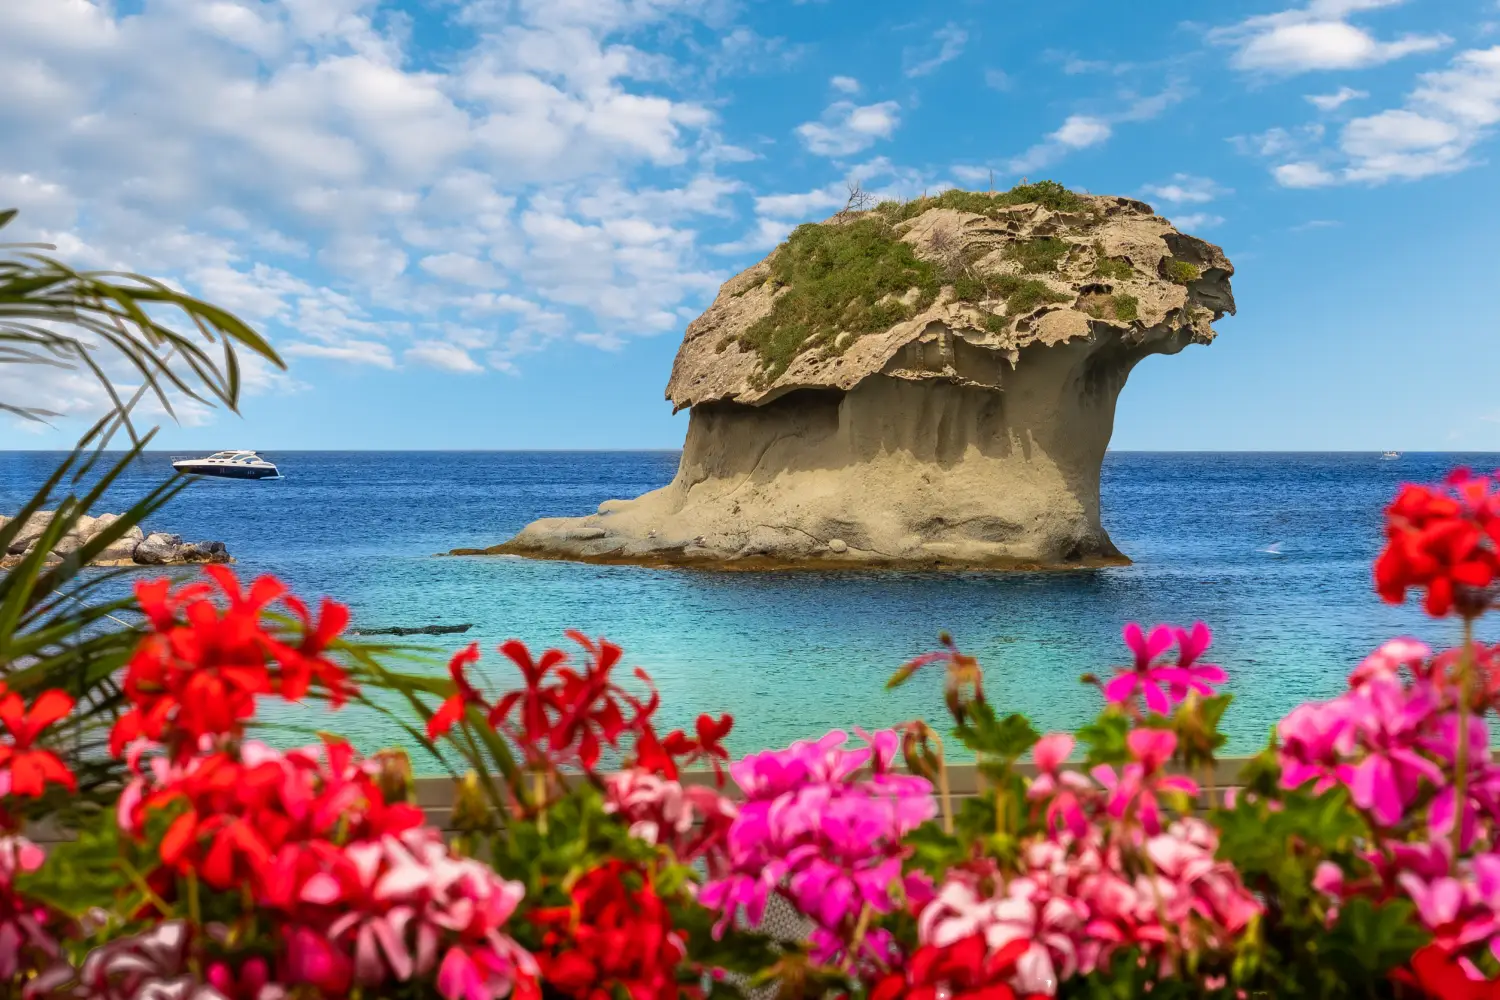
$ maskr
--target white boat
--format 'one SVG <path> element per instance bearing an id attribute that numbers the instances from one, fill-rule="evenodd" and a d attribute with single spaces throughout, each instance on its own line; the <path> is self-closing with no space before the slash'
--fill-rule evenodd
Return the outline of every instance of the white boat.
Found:
<path id="1" fill-rule="evenodd" d="M 281 478 L 276 465 L 259 457 L 255 451 L 235 450 L 218 452 L 205 458 L 176 460 L 172 462 L 174 470 L 187 474 L 240 479 L 266 479 Z"/>
<path id="2" fill-rule="evenodd" d="M 1381 456 L 1381 460 L 1385 461 L 1396 460 L 1401 457 L 1401 452 L 1395 451 L 1384 451 Z"/>

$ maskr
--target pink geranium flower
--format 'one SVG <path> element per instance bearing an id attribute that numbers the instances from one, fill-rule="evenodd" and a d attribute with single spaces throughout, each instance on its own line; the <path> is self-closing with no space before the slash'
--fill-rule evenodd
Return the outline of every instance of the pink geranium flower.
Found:
<path id="1" fill-rule="evenodd" d="M 1439 791 L 1429 806 L 1428 819 L 1433 839 L 1449 836 L 1461 810 L 1460 847 L 1467 850 L 1475 840 L 1482 813 L 1488 808 L 1492 814 L 1495 806 L 1500 805 L 1500 772 L 1490 760 L 1488 748 L 1489 734 L 1483 718 L 1471 714 L 1468 720 L 1466 765 L 1468 770 L 1463 807 L 1459 810 L 1456 785 L 1448 784 Z M 1459 742 L 1459 720 L 1457 711 L 1446 714 L 1437 720 L 1436 733 L 1424 745 L 1445 763 L 1449 772 L 1456 771 Z"/>
<path id="2" fill-rule="evenodd" d="M 1095 779 L 1109 791 L 1106 809 L 1109 815 L 1114 819 L 1134 818 L 1148 834 L 1155 836 L 1161 828 L 1158 794 L 1173 793 L 1196 795 L 1200 787 L 1190 778 L 1163 773 L 1162 768 L 1176 749 L 1177 737 L 1171 731 L 1151 729 L 1135 729 L 1127 736 L 1127 745 L 1135 761 L 1125 766 L 1119 776 L 1110 765 L 1100 765 L 1091 771 Z"/>
<path id="3" fill-rule="evenodd" d="M 1406 666 L 1417 672 L 1432 654 L 1431 647 L 1413 638 L 1402 637 L 1388 641 L 1362 661 L 1349 676 L 1350 688 L 1355 689 L 1363 687 L 1366 682 L 1377 677 L 1397 677 L 1401 667 Z"/>
<path id="4" fill-rule="evenodd" d="M 1396 677 L 1371 677 L 1352 697 L 1350 702 L 1359 736 L 1368 753 L 1359 763 L 1342 765 L 1337 772 L 1348 788 L 1355 803 L 1368 811 L 1384 826 L 1393 826 L 1399 822 L 1407 806 L 1416 795 L 1423 779 L 1440 786 L 1446 782 L 1442 770 L 1418 751 L 1424 725 L 1435 707 L 1423 691 L 1404 689 Z"/>
<path id="5" fill-rule="evenodd" d="M 1065 734 L 1050 734 L 1038 740 L 1032 751 L 1039 773 L 1027 789 L 1027 799 L 1034 801 L 1047 801 L 1045 819 L 1048 830 L 1068 829 L 1075 837 L 1082 837 L 1088 828 L 1088 823 L 1080 803 L 1079 793 L 1090 789 L 1092 785 L 1085 776 L 1075 771 L 1060 769 L 1075 745 L 1073 737 Z"/>
<path id="6" fill-rule="evenodd" d="M 1324 703 L 1306 703 L 1297 707 L 1278 724 L 1278 734 L 1281 744 L 1279 755 L 1282 771 L 1281 783 L 1284 788 L 1293 789 L 1313 780 L 1312 794 L 1320 795 L 1339 782 L 1338 770 L 1354 750 L 1354 707 L 1346 697 Z"/>
<path id="7" fill-rule="evenodd" d="M 1177 665 L 1158 670 L 1158 676 L 1168 682 L 1168 694 L 1171 701 L 1180 703 L 1191 691 L 1208 698 L 1214 694 L 1213 685 L 1220 684 L 1228 680 L 1225 671 L 1217 665 L 1197 661 L 1212 643 L 1212 633 L 1204 623 L 1197 621 L 1190 630 L 1172 628 L 1178 651 Z"/>
<path id="8" fill-rule="evenodd" d="M 846 733 L 834 731 L 815 743 L 799 742 L 785 750 L 756 753 L 732 764 L 729 771 L 746 795 L 727 836 L 728 869 L 702 886 L 699 902 L 720 912 L 720 931 L 743 908 L 748 923 L 759 926 L 772 893 L 782 895 L 826 932 L 817 936 L 816 960 L 834 961 L 853 938 L 859 915 L 867 905 L 876 914 L 894 910 L 902 882 L 903 837 L 937 812 L 928 781 L 890 770 L 900 741 L 891 731 L 863 735 L 868 746 L 845 750 Z M 878 959 L 876 943 L 861 947 L 866 956 Z M 860 773 L 867 765 L 873 774 Z"/>
<path id="9" fill-rule="evenodd" d="M 1130 702 L 1139 691 L 1149 710 L 1164 715 L 1170 710 L 1170 702 L 1163 684 L 1170 684 L 1171 678 L 1162 672 L 1167 669 L 1155 661 L 1171 647 L 1175 638 L 1171 626 L 1156 625 L 1147 637 L 1137 623 L 1130 623 L 1123 630 L 1123 639 L 1134 655 L 1133 667 L 1125 669 L 1104 685 L 1103 692 L 1106 700 L 1112 703 L 1123 704 Z"/>

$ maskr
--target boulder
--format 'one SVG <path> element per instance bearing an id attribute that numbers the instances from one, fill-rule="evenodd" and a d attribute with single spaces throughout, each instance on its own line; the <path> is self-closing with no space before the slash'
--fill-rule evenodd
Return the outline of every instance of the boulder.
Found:
<path id="1" fill-rule="evenodd" d="M 31 515 L 13 539 L 7 549 L 7 553 L 11 555 L 18 555 L 23 554 L 35 544 L 52 520 L 53 512 L 49 511 L 41 511 Z"/>
<path id="2" fill-rule="evenodd" d="M 95 562 L 99 564 L 118 564 L 133 563 L 136 549 L 141 539 L 126 537 L 117 540 L 103 550 L 96 558 Z"/>
<path id="3" fill-rule="evenodd" d="M 181 535 L 157 532 L 147 535 L 139 525 L 133 525 L 94 558 L 93 563 L 100 566 L 171 565 L 191 563 L 223 563 L 234 562 L 222 541 L 207 541 L 185 544 Z M 54 563 L 79 551 L 81 547 L 118 521 L 119 514 L 107 513 L 95 517 L 85 516 L 79 519 L 77 527 L 59 540 L 48 555 L 48 563 Z M 28 520 L 5 553 L 0 553 L 0 569 L 10 568 L 22 561 L 26 552 L 33 548 L 53 516 L 53 512 L 39 512 Z M 0 515 L 0 527 L 14 519 Z"/>
<path id="4" fill-rule="evenodd" d="M 1236 310 L 1229 281 L 1235 269 L 1219 247 L 1185 234 L 1139 200 L 1080 194 L 1045 181 L 1000 193 L 952 192 L 903 204 L 892 202 L 800 227 L 768 258 L 725 283 L 708 311 L 688 326 L 667 386 L 667 399 L 691 415 L 678 473 L 670 485 L 631 501 L 607 501 L 591 516 L 543 519 L 486 552 L 595 562 L 756 569 L 813 567 L 988 568 L 1088 567 L 1128 562 L 1102 527 L 1098 484 L 1118 398 L 1133 367 L 1146 358 L 1212 342 L 1215 322 Z"/>
<path id="5" fill-rule="evenodd" d="M 136 563 L 144 565 L 165 565 L 180 561 L 181 537 L 158 532 L 153 532 L 135 547 L 133 555 Z"/>

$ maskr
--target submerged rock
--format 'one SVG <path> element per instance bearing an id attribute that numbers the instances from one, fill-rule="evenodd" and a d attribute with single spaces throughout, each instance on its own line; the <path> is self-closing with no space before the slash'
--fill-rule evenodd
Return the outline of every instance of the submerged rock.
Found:
<path id="1" fill-rule="evenodd" d="M 365 628 L 351 629 L 349 634 L 365 636 L 386 635 L 402 636 L 419 635 L 437 635 L 462 634 L 472 628 L 473 624 L 461 624 L 459 625 L 431 625 L 416 627 L 399 627 Z"/>
<path id="2" fill-rule="evenodd" d="M 1012 568 L 1087 566 L 1126 562 L 1100 523 L 1099 480 L 1118 395 L 1140 360 L 1214 340 L 1213 322 L 1234 311 L 1231 264 L 1218 247 L 1182 233 L 1138 200 L 1077 194 L 1047 182 L 995 195 L 954 192 L 902 205 L 894 203 L 801 227 L 769 257 L 725 284 L 709 310 L 689 326 L 673 367 L 666 397 L 692 413 L 678 473 L 670 485 L 631 501 L 607 501 L 591 516 L 539 520 L 488 552 L 611 563 L 758 568 L 866 566 Z"/>
<path id="3" fill-rule="evenodd" d="M 130 526 L 122 536 L 94 556 L 91 565 L 116 567 L 138 565 L 160 566 L 234 562 L 222 541 L 187 543 L 178 535 L 156 532 L 146 535 L 140 526 Z M 55 563 L 75 554 L 86 544 L 115 522 L 119 515 L 108 513 L 97 517 L 81 516 L 70 532 L 61 537 L 50 550 L 46 562 Z M 35 547 L 54 516 L 54 512 L 42 511 L 31 516 L 0 557 L 0 568 L 10 568 L 20 563 Z M 10 519 L 0 514 L 0 527 L 4 527 Z"/>

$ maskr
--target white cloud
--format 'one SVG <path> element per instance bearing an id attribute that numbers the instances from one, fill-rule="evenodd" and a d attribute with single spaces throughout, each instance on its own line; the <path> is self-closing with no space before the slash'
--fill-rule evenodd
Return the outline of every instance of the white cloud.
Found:
<path id="1" fill-rule="evenodd" d="M 1071 115 L 1064 122 L 1062 126 L 1022 154 L 1009 162 L 1008 168 L 1012 173 L 1023 174 L 1048 166 L 1069 152 L 1103 143 L 1109 139 L 1113 130 L 1108 121 L 1098 117 L 1086 115 Z"/>
<path id="2" fill-rule="evenodd" d="M 1280 185 L 1292 188 L 1308 188 L 1326 186 L 1337 182 L 1337 178 L 1317 163 L 1305 161 L 1277 165 L 1273 170 L 1273 175 Z"/>
<path id="3" fill-rule="evenodd" d="M 387 369 L 395 369 L 395 364 L 390 347 L 381 342 L 350 340 L 338 346 L 297 342 L 289 344 L 282 349 L 282 353 L 289 355 L 320 358 L 342 361 L 358 365 L 366 365 Z"/>
<path id="4" fill-rule="evenodd" d="M 1355 69 L 1385 63 L 1414 54 L 1433 51 L 1452 43 L 1450 38 L 1440 34 L 1408 34 L 1383 42 L 1368 31 L 1348 22 L 1349 15 L 1362 11 L 1397 5 L 1404 0 L 1313 0 L 1306 7 L 1251 17 L 1235 25 L 1210 31 L 1209 40 L 1236 47 L 1230 63 L 1242 70 L 1288 75 L 1311 71 Z"/>
<path id="5" fill-rule="evenodd" d="M 1369 97 L 1369 92 L 1342 85 L 1337 91 L 1328 94 L 1306 95 L 1306 100 L 1322 111 L 1329 112 L 1334 111 L 1350 101 L 1359 100 Z"/>
<path id="6" fill-rule="evenodd" d="M 830 85 L 836 90 L 842 93 L 849 94 L 855 94 L 859 92 L 861 88 L 858 80 L 852 77 L 846 76 L 833 76 L 830 81 Z"/>
<path id="7" fill-rule="evenodd" d="M 984 79 L 986 86 L 999 91 L 1009 91 L 1013 85 L 1013 81 L 1009 75 L 1000 69 L 991 68 L 985 70 Z"/>
<path id="8" fill-rule="evenodd" d="M 370 0 L 168 0 L 120 5 L 68 0 L 0 0 L 0 52 L 11 98 L 0 111 L 0 201 L 23 209 L 8 239 L 46 239 L 78 265 L 144 270 L 222 303 L 262 326 L 287 356 L 391 369 L 410 364 L 473 372 L 480 348 L 502 370 L 578 328 L 619 339 L 674 328 L 724 277 L 706 263 L 698 227 L 726 217 L 739 182 L 716 176 L 713 165 L 753 157 L 719 137 L 711 95 L 683 95 L 682 83 L 733 58 L 777 48 L 726 20 L 723 9 L 703 0 L 475 0 L 456 5 L 450 48 L 436 61 L 414 48 L 407 21 Z M 895 128 L 895 106 L 872 105 L 831 124 L 873 141 Z M 632 43 L 657 31 L 681 41 L 670 58 Z M 454 328 L 495 324 L 484 344 L 458 338 Z M 286 391 L 295 383 L 264 374 L 264 391 Z M 87 398 L 58 380 L 59 401 Z"/>
<path id="9" fill-rule="evenodd" d="M 1209 229 L 1218 226 L 1225 221 L 1223 217 L 1215 214 L 1214 213 L 1191 213 L 1174 217 L 1172 221 L 1178 229 L 1189 232 Z"/>
<path id="10" fill-rule="evenodd" d="M 492 287 L 505 284 L 505 278 L 492 263 L 462 253 L 443 253 L 422 258 L 418 266 L 427 273 L 457 283 L 485 287 Z"/>
<path id="11" fill-rule="evenodd" d="M 1475 165 L 1474 150 L 1500 121 L 1500 46 L 1459 52 L 1446 69 L 1424 73 L 1402 106 L 1348 120 L 1338 134 L 1336 149 L 1323 148 L 1321 130 L 1294 133 L 1279 129 L 1241 141 L 1241 148 L 1279 161 L 1271 171 L 1278 183 L 1290 187 L 1318 187 L 1344 183 L 1383 183 L 1395 180 L 1412 180 L 1456 172 Z"/>
<path id="12" fill-rule="evenodd" d="M 808 192 L 762 196 L 755 199 L 756 212 L 761 215 L 782 218 L 805 218 L 824 211 L 841 207 L 847 200 L 849 192 L 836 184 Z"/>
<path id="13" fill-rule="evenodd" d="M 426 366 L 457 373 L 478 373 L 484 370 L 463 348 L 455 344 L 432 340 L 424 340 L 416 342 L 403 352 L 403 360 L 408 363 Z"/>
<path id="14" fill-rule="evenodd" d="M 893 100 L 861 106 L 849 101 L 840 101 L 828 106 L 820 121 L 804 123 L 795 129 L 809 151 L 819 155 L 836 157 L 852 155 L 868 148 L 878 140 L 890 138 L 899 123 L 900 105 Z"/>
<path id="15" fill-rule="evenodd" d="M 1146 196 L 1175 204 L 1202 204 L 1210 202 L 1230 192 L 1209 178 L 1198 177 L 1184 173 L 1177 173 L 1168 183 L 1156 185 L 1146 185 L 1142 190 Z"/>
<path id="16" fill-rule="evenodd" d="M 824 218 L 847 203 L 851 187 L 856 183 L 874 202 L 909 199 L 919 193 L 938 193 L 953 185 L 932 183 L 930 178 L 915 170 L 896 167 L 886 157 L 877 157 L 851 167 L 843 180 L 809 191 L 762 196 L 755 199 L 757 217 L 751 229 L 740 239 L 715 245 L 711 249 L 717 253 L 729 255 L 768 251 L 779 245 L 799 223 Z"/>
<path id="17" fill-rule="evenodd" d="M 1092 116 L 1082 115 L 1072 115 L 1049 138 L 1065 146 L 1072 148 L 1086 148 L 1106 141 L 1112 135 L 1112 128 L 1108 122 Z"/>
<path id="18" fill-rule="evenodd" d="M 1106 114 L 1072 114 L 1056 130 L 1018 156 L 1011 158 L 1006 164 L 1006 170 L 1013 174 L 1024 175 L 1049 166 L 1076 150 L 1094 147 L 1109 140 L 1117 124 L 1141 122 L 1153 119 L 1184 99 L 1188 92 L 1180 82 L 1175 80 L 1154 94 L 1141 95 L 1129 90 L 1119 92 L 1116 99 L 1125 103 L 1120 109 Z"/>
<path id="19" fill-rule="evenodd" d="M 967 31 L 951 23 L 936 31 L 928 45 L 908 48 L 902 53 L 906 76 L 914 78 L 929 75 L 943 65 L 959 57 L 965 49 L 969 37 Z"/>

